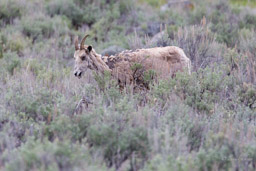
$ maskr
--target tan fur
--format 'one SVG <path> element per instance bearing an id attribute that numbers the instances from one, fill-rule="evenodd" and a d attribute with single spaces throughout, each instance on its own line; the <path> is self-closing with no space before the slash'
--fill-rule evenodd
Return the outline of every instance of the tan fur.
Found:
<path id="1" fill-rule="evenodd" d="M 81 50 L 77 50 L 74 55 L 75 61 L 75 75 L 79 77 L 85 72 L 87 68 L 94 70 L 102 74 L 105 71 L 109 71 L 114 78 L 117 79 L 120 86 L 123 87 L 128 84 L 138 85 L 147 87 L 147 84 L 143 80 L 144 74 L 148 71 L 153 71 L 156 73 L 153 79 L 167 79 L 174 76 L 177 71 L 187 71 L 190 75 L 191 71 L 191 62 L 189 58 L 184 54 L 183 50 L 177 47 L 173 46 L 163 47 L 159 47 L 147 49 L 140 49 L 133 51 L 124 51 L 114 56 L 102 56 L 96 53 L 93 48 L 89 53 L 88 47 L 90 46 L 85 46 L 85 48 Z M 82 60 L 81 58 L 83 55 L 86 59 Z"/>
<path id="2" fill-rule="evenodd" d="M 139 49 L 134 52 L 125 52 L 121 53 L 113 58 L 121 58 L 122 60 L 116 63 L 114 68 L 112 70 L 112 75 L 122 81 L 129 84 L 134 81 L 132 75 L 135 71 L 131 69 L 134 64 L 141 64 L 142 66 L 141 70 L 146 71 L 151 70 L 155 71 L 158 79 L 167 79 L 173 76 L 178 71 L 182 71 L 187 70 L 190 74 L 191 70 L 191 64 L 189 58 L 187 58 L 182 49 L 172 46 L 167 47 L 160 47 L 148 49 Z"/>

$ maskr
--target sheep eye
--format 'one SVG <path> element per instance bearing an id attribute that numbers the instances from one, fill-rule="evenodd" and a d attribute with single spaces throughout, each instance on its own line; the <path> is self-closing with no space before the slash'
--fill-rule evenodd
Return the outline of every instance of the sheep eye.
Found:
<path id="1" fill-rule="evenodd" d="M 82 56 L 81 59 L 83 61 L 86 59 L 85 56 Z"/>

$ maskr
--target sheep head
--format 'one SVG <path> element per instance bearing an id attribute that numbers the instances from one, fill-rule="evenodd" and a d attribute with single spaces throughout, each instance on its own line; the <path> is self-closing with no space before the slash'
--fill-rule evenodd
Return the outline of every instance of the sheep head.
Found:
<path id="1" fill-rule="evenodd" d="M 76 77 L 81 78 L 84 72 L 89 68 L 89 69 L 93 69 L 93 62 L 91 57 L 91 53 L 93 49 L 92 46 L 84 45 L 85 41 L 88 36 L 89 35 L 85 35 L 85 36 L 82 40 L 79 46 L 78 42 L 78 38 L 76 38 L 75 43 L 75 48 L 74 59 L 75 61 L 74 74 Z"/>

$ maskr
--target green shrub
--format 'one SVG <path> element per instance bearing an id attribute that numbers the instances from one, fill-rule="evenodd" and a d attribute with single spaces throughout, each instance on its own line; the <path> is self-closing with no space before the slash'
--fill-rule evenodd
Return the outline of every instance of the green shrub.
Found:
<path id="1" fill-rule="evenodd" d="M 200 26 L 193 26 L 178 30 L 178 32 L 174 34 L 174 40 L 171 40 L 170 44 L 172 44 L 176 45 L 184 50 L 185 54 L 189 57 L 192 62 L 192 65 L 194 68 L 196 70 L 200 68 L 204 68 L 214 62 L 215 58 L 219 56 L 213 51 L 221 48 L 221 46 L 215 42 L 215 37 L 209 30 L 207 25 L 204 25 Z"/>
<path id="2" fill-rule="evenodd" d="M 247 157 L 243 159 L 249 163 L 249 168 L 253 170 L 255 168 L 256 156 L 256 149 L 255 144 L 250 144 L 246 146 L 245 149 L 247 155 L 244 157 Z"/>
<path id="3" fill-rule="evenodd" d="M 0 25 L 11 24 L 15 18 L 21 17 L 21 16 L 25 10 L 25 6 L 22 2 L 15 0 L 1 0 L 0 5 L 1 6 L 0 13 Z"/>
<path id="4" fill-rule="evenodd" d="M 198 168 L 195 163 L 193 157 L 189 155 L 185 156 L 181 156 L 177 158 L 175 158 L 175 156 L 171 154 L 167 155 L 169 156 L 161 156 L 157 155 L 152 158 L 154 159 L 148 160 L 148 161 L 145 165 L 145 167 L 141 170 L 146 171 L 156 171 L 154 170 L 161 171 L 177 170 L 188 171 L 193 170 L 197 170 Z"/>
<path id="5" fill-rule="evenodd" d="M 236 39 L 238 35 L 237 30 L 233 28 L 231 28 L 229 24 L 223 24 L 227 22 L 219 23 L 218 21 L 218 24 L 212 24 L 211 30 L 218 33 L 216 37 L 216 40 L 222 43 L 224 43 L 228 45 L 229 46 L 233 46 L 237 43 L 237 39 Z"/>
<path id="6" fill-rule="evenodd" d="M 0 33 L 0 59 L 3 58 L 3 54 L 6 50 L 7 38 L 5 34 L 4 33 Z"/>
<path id="7" fill-rule="evenodd" d="M 58 116 L 60 117 L 53 116 L 54 118 L 52 122 L 48 125 L 45 128 L 44 134 L 47 136 L 49 140 L 53 140 L 58 139 L 60 140 L 69 139 L 73 141 L 80 141 L 80 142 L 86 137 L 88 128 L 90 125 L 91 116 L 81 115 L 72 117 L 74 118 L 71 118 L 65 115 L 61 116 Z"/>
<path id="8" fill-rule="evenodd" d="M 197 8 L 194 10 L 189 11 L 188 15 L 191 15 L 187 18 L 189 18 L 189 21 L 186 21 L 191 24 L 196 25 L 200 24 L 203 18 L 207 16 L 207 12 L 206 10 L 207 10 L 205 6 L 205 4 L 201 4 L 204 2 L 200 2 L 202 3 L 196 5 L 195 7 Z"/>
<path id="9" fill-rule="evenodd" d="M 156 76 L 156 72 L 153 70 L 150 70 L 146 71 L 143 75 L 143 80 L 147 85 L 152 84 Z"/>
<path id="10" fill-rule="evenodd" d="M 246 14 L 242 21 L 240 21 L 240 28 L 254 29 L 255 31 L 256 27 L 256 16 L 251 14 Z"/>
<path id="11" fill-rule="evenodd" d="M 108 166 L 114 166 L 118 169 L 124 161 L 128 158 L 135 152 L 140 157 L 145 157 L 147 154 L 148 149 L 147 134 L 146 130 L 143 128 L 127 128 L 123 130 L 120 133 L 119 128 L 108 125 L 100 124 L 102 125 L 99 125 L 91 126 L 88 131 L 88 140 L 91 145 L 98 148 L 102 148 L 104 152 L 104 157 L 106 161 Z"/>
<path id="12" fill-rule="evenodd" d="M 231 56 L 230 58 L 234 60 L 236 67 L 238 71 L 237 77 L 240 81 L 241 82 L 246 82 L 255 83 L 256 77 L 255 73 L 256 67 L 256 59 L 255 57 L 256 47 L 254 42 L 256 41 L 255 36 L 256 35 L 254 31 L 251 31 L 247 29 L 242 29 L 239 34 L 240 40 L 239 45 L 237 49 L 237 51 L 239 51 L 241 52 L 237 55 L 233 55 L 233 57 Z"/>
<path id="13" fill-rule="evenodd" d="M 9 74 L 13 75 L 15 72 L 16 71 L 20 69 L 21 65 L 21 60 L 17 54 L 18 53 L 12 52 L 8 52 L 3 54 L 3 59 L 1 60 L 5 61 L 2 63 L 4 63 L 3 67 L 7 68 L 6 69 L 9 73 Z"/>
<path id="14" fill-rule="evenodd" d="M 256 2 L 255 1 L 241 0 L 231 0 L 231 3 L 239 6 L 246 6 L 255 7 L 256 6 Z"/>
<path id="15" fill-rule="evenodd" d="M 238 37 L 239 24 L 240 16 L 238 15 L 233 11 L 232 10 L 227 2 L 228 1 L 219 1 L 214 8 L 215 9 L 211 14 L 210 16 L 211 20 L 211 26 L 210 28 L 212 32 L 217 33 L 216 38 L 216 40 L 222 43 L 225 43 L 227 46 L 232 47 L 237 43 Z"/>
<path id="16" fill-rule="evenodd" d="M 244 83 L 243 86 L 239 87 L 239 89 L 237 91 L 239 99 L 238 100 L 242 102 L 245 106 L 247 106 L 252 109 L 256 109 L 256 86 L 252 84 L 250 84 Z"/>
<path id="17" fill-rule="evenodd" d="M 67 0 L 64 2 L 61 0 L 54 0 L 56 1 L 51 1 L 47 6 L 46 8 L 48 12 L 51 16 L 58 15 L 63 15 L 67 17 L 72 23 L 75 26 L 80 26 L 84 24 L 92 25 L 98 18 L 99 10 L 99 8 L 93 4 L 86 4 L 83 9 L 81 5 L 80 6 L 76 5 L 72 0 L 71 1 Z"/>
<path id="18" fill-rule="evenodd" d="M 45 170 L 74 170 L 78 169 L 84 170 L 82 169 L 91 170 L 96 169 L 105 170 L 104 167 L 98 167 L 96 163 L 93 165 L 89 165 L 90 161 L 89 154 L 85 147 L 80 147 L 74 144 L 72 146 L 69 141 L 64 141 L 60 142 L 58 141 L 50 142 L 46 140 L 42 141 L 36 140 L 31 139 L 20 148 L 11 153 L 5 153 L 4 155 L 7 161 L 4 169 L 11 170 L 32 170 L 36 169 Z"/>
<path id="19" fill-rule="evenodd" d="M 158 84 L 155 85 L 150 87 L 152 91 L 151 94 L 152 92 L 153 97 L 159 100 L 161 105 L 161 106 L 165 104 L 165 103 L 169 98 L 171 91 L 172 90 L 174 86 L 172 86 L 172 84 L 168 81 L 164 80 L 160 80 Z"/>
<path id="20" fill-rule="evenodd" d="M 206 168 L 207 170 L 211 170 L 215 167 L 219 170 L 225 170 L 231 167 L 231 153 L 226 145 L 217 149 L 212 149 L 204 151 L 205 150 L 200 151 L 198 155 L 198 162 L 199 170 L 203 170 Z"/>
<path id="21" fill-rule="evenodd" d="M 186 104 L 190 105 L 190 106 L 199 111 L 204 111 L 208 114 L 212 113 L 214 111 L 214 107 L 216 102 L 220 102 L 221 98 L 220 98 L 219 94 L 224 91 L 229 81 L 228 77 L 223 74 L 221 70 L 213 70 L 213 71 L 209 68 L 208 67 L 204 69 L 200 69 L 197 73 L 194 73 L 190 76 L 185 75 L 181 73 L 178 73 L 176 77 L 173 80 L 172 86 L 174 86 L 174 92 L 177 92 L 179 96 L 185 100 Z"/>
<path id="22" fill-rule="evenodd" d="M 202 143 L 203 139 L 203 131 L 204 129 L 202 124 L 197 123 L 193 125 L 189 130 L 188 137 L 188 141 L 187 145 L 189 146 L 190 150 L 190 151 L 195 150 L 199 150 L 200 147 Z"/>
<path id="23" fill-rule="evenodd" d="M 126 14 L 130 11 L 135 8 L 134 1 L 132 0 L 128 1 L 124 0 L 120 0 L 119 7 L 119 8 L 121 15 L 125 15 Z"/>
<path id="24" fill-rule="evenodd" d="M 120 88 L 116 80 L 111 77 L 111 73 L 109 72 L 104 72 L 104 75 L 98 74 L 94 72 L 93 74 L 94 78 L 97 83 L 97 85 L 100 91 L 104 92 L 104 97 L 103 95 L 104 102 L 110 102 L 110 101 L 115 103 L 119 101 L 122 97 L 120 93 Z M 123 86 L 122 88 L 124 88 Z"/>
<path id="25" fill-rule="evenodd" d="M 25 115 L 27 119 L 31 119 L 35 121 L 47 121 L 49 118 L 54 112 L 54 104 L 56 99 L 57 93 L 52 92 L 54 91 L 49 91 L 45 88 L 39 89 L 33 94 L 29 93 L 29 92 L 25 93 L 19 90 L 14 91 L 15 87 L 14 86 L 14 90 L 9 90 L 10 96 L 6 99 L 11 101 L 10 102 L 13 108 L 13 112 L 17 114 L 21 113 L 25 113 Z"/>
<path id="26" fill-rule="evenodd" d="M 140 0 L 141 3 L 146 3 L 152 6 L 153 7 L 159 7 L 164 4 L 168 2 L 165 0 L 159 0 L 161 1 L 157 0 Z"/>
<path id="27" fill-rule="evenodd" d="M 5 51 L 9 51 L 8 50 L 16 52 L 17 52 L 21 57 L 25 49 L 31 45 L 31 41 L 19 32 L 15 32 L 7 35 L 5 35 L 6 37 L 5 36 L 6 42 L 5 47 Z"/>
<path id="28" fill-rule="evenodd" d="M 111 73 L 109 72 L 104 72 L 104 74 L 102 75 L 98 74 L 95 72 L 93 73 L 94 77 L 94 78 L 97 83 L 100 90 L 104 90 L 110 86 L 113 80 L 111 80 Z"/>
<path id="29" fill-rule="evenodd" d="M 33 59 L 29 58 L 25 60 L 23 65 L 27 68 L 27 70 L 34 74 L 36 76 L 37 76 L 41 73 L 39 72 L 44 72 L 45 70 L 44 65 L 43 67 L 43 62 L 36 59 Z"/>
<path id="30" fill-rule="evenodd" d="M 39 15 L 35 16 L 25 17 L 21 19 L 21 29 L 24 35 L 28 36 L 29 37 L 33 40 L 33 43 L 35 40 L 39 41 L 43 39 L 44 38 L 50 38 L 55 35 L 62 35 L 67 33 L 68 31 L 67 24 L 65 20 L 62 20 L 62 18 L 57 16 L 53 18 L 41 15 Z"/>
<path id="31" fill-rule="evenodd" d="M 0 39 L 0 59 L 3 58 L 4 45 Z"/>
<path id="32" fill-rule="evenodd" d="M 236 145 L 240 143 L 238 140 L 238 142 L 225 135 L 224 130 L 220 132 L 215 134 L 209 133 L 204 148 L 199 151 L 196 157 L 196 163 L 199 168 L 199 170 L 203 170 L 208 169 L 206 170 L 211 170 L 215 167 L 219 170 L 226 170 L 232 166 L 232 161 L 237 160 L 237 164 L 241 164 L 240 153 L 241 151 L 237 148 L 240 148 Z M 235 166 L 238 167 L 238 165 Z"/>
<path id="33" fill-rule="evenodd" d="M 245 53 L 248 52 L 252 53 L 254 56 L 256 52 L 256 46 L 254 42 L 256 41 L 256 35 L 255 31 L 246 29 L 242 29 L 243 30 L 240 30 L 239 35 L 239 39 L 240 41 L 238 45 L 238 49 Z"/>
<path id="34" fill-rule="evenodd" d="M 174 39 L 174 35 L 178 30 L 179 28 L 184 26 L 186 25 L 185 16 L 182 16 L 178 13 L 172 10 L 170 10 L 166 12 L 160 12 L 159 16 L 162 21 L 163 19 L 163 23 L 167 22 L 171 24 L 165 25 L 168 35 L 168 38 Z M 163 42 L 166 43 L 168 46 L 168 42 Z"/>
<path id="35" fill-rule="evenodd" d="M 124 28 L 124 27 L 117 23 L 116 20 L 121 16 L 118 4 L 114 4 L 113 6 L 110 6 L 103 17 L 93 24 L 90 30 L 89 34 L 93 36 L 92 38 L 98 42 L 100 42 L 108 40 L 114 41 L 115 40 L 120 40 L 120 38 L 121 37 L 116 35 L 120 35 L 123 32 Z M 118 42 L 121 43 L 120 41 Z"/>

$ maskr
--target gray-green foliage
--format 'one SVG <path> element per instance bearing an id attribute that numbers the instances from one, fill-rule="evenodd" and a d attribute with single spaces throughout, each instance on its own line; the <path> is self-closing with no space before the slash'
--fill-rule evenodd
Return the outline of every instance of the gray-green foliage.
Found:
<path id="1" fill-rule="evenodd" d="M 51 1 L 29 0 L 0 0 L 0 170 L 153 170 L 255 170 L 256 154 L 255 128 L 256 118 L 256 31 L 254 8 L 237 5 L 253 5 L 252 1 L 226 1 L 192 0 L 193 6 L 178 5 L 163 9 L 161 6 L 167 1 L 146 0 L 132 1 L 122 0 L 55 0 Z M 168 80 L 155 80 L 156 73 L 152 69 L 141 76 L 150 89 L 146 91 L 135 91 L 132 86 L 127 85 L 120 91 L 117 80 L 113 80 L 109 72 L 102 75 L 91 72 L 85 73 L 82 79 L 76 79 L 73 75 L 74 36 L 82 37 L 86 33 L 90 34 L 86 42 L 94 47 L 99 54 L 101 50 L 114 45 L 123 48 L 131 48 L 176 45 L 181 47 L 192 62 L 192 75 L 180 72 Z M 91 102 L 80 114 L 76 113 L 76 105 L 83 96 Z M 142 69 L 139 63 L 132 66 L 133 71 Z M 149 44 L 152 37 L 156 44 Z M 161 31 L 160 38 L 154 35 Z"/>
<path id="2" fill-rule="evenodd" d="M 15 18 L 21 17 L 21 15 L 26 11 L 25 6 L 22 2 L 14 0 L 2 0 L 0 3 L 1 8 L 0 13 L 0 26 L 7 24 L 8 24 L 12 23 Z"/>
<path id="3" fill-rule="evenodd" d="M 39 39 L 40 40 L 47 37 L 49 38 L 56 34 L 59 36 L 63 34 L 67 34 L 68 30 L 67 25 L 68 23 L 60 17 L 55 17 L 51 18 L 47 16 L 41 15 L 37 15 L 39 16 L 35 16 L 25 17 L 21 19 L 21 29 L 23 34 L 30 38 L 34 41 Z"/>
<path id="4" fill-rule="evenodd" d="M 104 166 L 102 167 L 97 164 L 91 165 L 91 160 L 92 160 L 89 156 L 88 151 L 86 146 L 79 146 L 75 144 L 71 144 L 69 140 L 62 141 L 58 141 L 51 142 L 47 140 L 39 141 L 31 138 L 20 148 L 8 154 L 3 154 L 3 158 L 7 159 L 12 158 L 6 165 L 6 170 L 31 170 L 35 169 L 46 170 L 57 170 L 61 168 L 68 170 L 73 170 L 78 169 L 78 165 L 83 166 L 84 169 L 92 170 L 96 169 L 105 170 Z"/>
<path id="5" fill-rule="evenodd" d="M 71 0 L 70 2 L 69 0 L 67 1 L 55 0 L 50 2 L 47 4 L 46 9 L 47 11 L 51 16 L 60 15 L 67 17 L 72 23 L 72 24 L 76 26 L 80 26 L 84 24 L 91 24 L 95 22 L 99 13 L 99 9 L 95 6 L 90 4 L 85 5 L 87 6 L 81 6 L 85 8 L 80 8 L 82 7 L 77 5 Z"/>
<path id="6" fill-rule="evenodd" d="M 5 70 L 9 72 L 9 74 L 13 75 L 15 71 L 19 69 L 21 66 L 21 61 L 18 56 L 17 53 L 13 52 L 7 52 L 9 53 L 4 53 L 4 55 L 2 60 L 3 64 L 2 62 L 2 67 L 4 67 L 7 69 Z"/>

